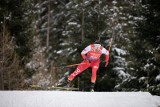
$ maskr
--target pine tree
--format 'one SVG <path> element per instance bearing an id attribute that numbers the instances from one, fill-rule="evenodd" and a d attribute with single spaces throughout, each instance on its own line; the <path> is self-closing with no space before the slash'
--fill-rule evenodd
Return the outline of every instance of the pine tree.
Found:
<path id="1" fill-rule="evenodd" d="M 157 3 L 158 6 L 158 2 L 152 1 L 145 1 L 141 2 L 135 2 L 133 6 L 133 9 L 130 11 L 133 16 L 135 24 L 135 30 L 133 33 L 133 35 L 128 38 L 130 41 L 130 45 L 128 45 L 129 47 L 127 48 L 129 53 L 126 59 L 127 61 L 127 70 L 130 75 L 129 78 L 124 81 L 120 86 L 121 89 L 126 90 L 132 90 L 137 91 L 139 90 L 144 91 L 148 91 L 152 93 L 153 94 L 159 94 L 158 92 L 159 86 L 157 78 L 159 73 L 159 68 L 157 64 L 157 60 L 154 59 L 159 59 L 157 56 L 159 52 L 156 50 L 154 49 L 158 49 L 159 46 L 154 44 L 158 44 L 157 39 L 158 30 L 154 28 L 159 28 L 155 26 L 157 26 L 157 22 L 159 22 L 158 7 L 157 5 L 157 8 L 155 8 Z"/>
<path id="2" fill-rule="evenodd" d="M 145 67 L 140 71 L 144 72 L 143 76 L 146 77 L 147 81 L 147 87 L 148 91 L 152 93 L 153 94 L 160 94 L 159 91 L 160 84 L 158 83 L 159 79 L 157 78 L 160 73 L 159 62 L 159 53 L 160 53 L 159 49 L 159 45 L 158 41 L 160 40 L 159 37 L 160 32 L 159 31 L 159 27 L 160 17 L 159 12 L 160 14 L 159 7 L 160 2 L 158 1 L 145 1 L 147 2 L 142 2 L 147 6 L 144 8 L 147 8 L 145 12 L 142 12 L 142 14 L 145 18 L 146 20 L 138 23 L 139 27 L 137 27 L 138 34 L 139 38 L 138 38 L 141 42 L 140 44 L 142 45 L 141 47 L 143 48 L 140 48 L 144 50 L 142 52 L 143 57 L 141 57 L 141 61 L 140 62 L 144 65 L 141 65 Z M 142 44 L 143 42 L 143 45 Z"/>
<path id="3" fill-rule="evenodd" d="M 31 2 L 28 0 L 29 1 L 20 0 L 22 1 L 10 0 L 4 1 L 6 0 L 1 0 L 1 4 L 0 5 L 1 8 L 0 13 L 0 18 L 2 23 L 5 20 L 6 25 L 8 28 L 11 34 L 15 39 L 17 47 L 16 50 L 19 55 L 21 59 L 22 60 L 27 58 L 24 58 L 28 56 L 31 49 L 29 46 L 30 40 L 28 40 L 32 38 L 32 35 L 30 35 L 28 30 L 30 26 L 29 26 L 31 22 L 28 12 L 29 5 L 27 4 Z M 4 24 L 1 24 L 1 28 L 2 26 Z"/>
<path id="4" fill-rule="evenodd" d="M 0 61 L 1 61 L 0 66 L 1 70 L 0 68 L 0 89 L 3 90 L 19 89 L 23 89 L 25 84 L 24 85 L 24 80 L 25 76 L 24 71 L 20 65 L 20 63 L 18 55 L 15 50 L 16 45 L 14 40 L 9 31 L 6 25 L 5 24 L 5 20 L 1 30 L 0 31 Z"/>

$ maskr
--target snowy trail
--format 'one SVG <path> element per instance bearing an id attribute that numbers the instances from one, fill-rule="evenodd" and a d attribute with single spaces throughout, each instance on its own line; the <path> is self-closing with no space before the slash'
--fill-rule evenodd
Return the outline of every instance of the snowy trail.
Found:
<path id="1" fill-rule="evenodd" d="M 146 92 L 85 92 L 57 91 L 0 91 L 0 107 L 158 107 L 158 104 L 160 107 L 160 97 L 158 96 L 152 96 L 150 93 Z"/>

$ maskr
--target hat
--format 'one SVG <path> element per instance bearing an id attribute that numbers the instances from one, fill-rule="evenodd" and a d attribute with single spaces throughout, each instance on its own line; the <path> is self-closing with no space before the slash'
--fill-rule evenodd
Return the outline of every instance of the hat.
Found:
<path id="1" fill-rule="evenodd" d="M 96 44 L 101 44 L 99 40 L 97 40 L 93 43 Z"/>

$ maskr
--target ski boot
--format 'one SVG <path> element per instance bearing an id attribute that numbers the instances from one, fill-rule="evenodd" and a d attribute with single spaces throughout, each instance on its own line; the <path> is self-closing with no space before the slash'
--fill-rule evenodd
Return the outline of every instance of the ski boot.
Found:
<path id="1" fill-rule="evenodd" d="M 94 92 L 94 89 L 95 83 L 91 83 L 90 87 L 90 91 L 93 92 Z"/>
<path id="2" fill-rule="evenodd" d="M 71 85 L 71 81 L 67 79 L 67 80 L 57 84 L 56 86 L 59 87 L 69 87 Z"/>

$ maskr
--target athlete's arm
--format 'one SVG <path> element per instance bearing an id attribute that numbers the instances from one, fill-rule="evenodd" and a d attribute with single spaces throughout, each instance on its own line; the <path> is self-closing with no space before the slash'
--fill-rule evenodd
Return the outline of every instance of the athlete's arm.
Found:
<path id="1" fill-rule="evenodd" d="M 105 59 L 105 63 L 106 61 L 105 68 L 108 64 L 109 58 L 109 51 L 104 48 L 102 48 L 101 53 L 104 54 L 105 54 L 106 58 Z"/>
<path id="2" fill-rule="evenodd" d="M 90 45 L 86 47 L 81 53 L 81 54 L 84 60 L 85 58 L 86 60 L 86 55 L 84 54 L 86 54 L 91 50 L 91 46 Z"/>

